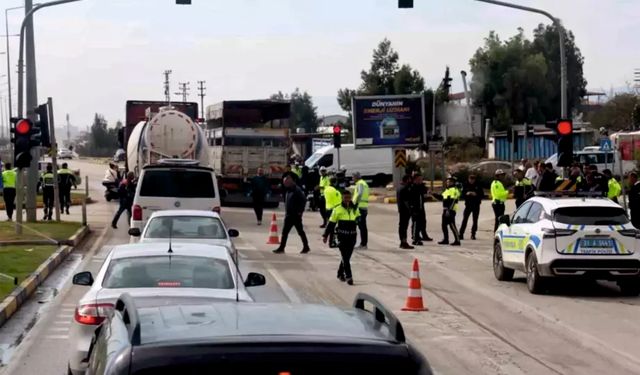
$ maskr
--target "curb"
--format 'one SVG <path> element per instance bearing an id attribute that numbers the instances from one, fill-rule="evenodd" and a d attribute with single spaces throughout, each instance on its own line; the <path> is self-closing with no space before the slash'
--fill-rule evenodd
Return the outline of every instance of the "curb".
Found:
<path id="1" fill-rule="evenodd" d="M 71 201 L 71 206 L 81 206 L 82 204 L 82 199 L 80 198 L 72 198 Z M 88 197 L 86 201 L 87 204 L 96 203 L 90 198 L 92 197 Z M 43 208 L 44 206 L 42 202 L 37 202 L 36 207 L 37 208 Z M 4 203 L 0 203 L 0 210 L 4 210 L 5 209 L 5 205 Z"/>
<path id="2" fill-rule="evenodd" d="M 14 315 L 21 305 L 23 305 L 36 290 L 67 256 L 81 240 L 83 240 L 90 231 L 89 226 L 81 227 L 72 237 L 67 240 L 70 245 L 61 246 L 30 275 L 24 280 L 20 284 L 15 290 L 0 303 L 0 327 Z"/>

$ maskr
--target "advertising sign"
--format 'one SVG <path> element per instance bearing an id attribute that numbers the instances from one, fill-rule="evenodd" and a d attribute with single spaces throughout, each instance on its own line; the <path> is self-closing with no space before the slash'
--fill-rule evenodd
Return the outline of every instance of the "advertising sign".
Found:
<path id="1" fill-rule="evenodd" d="M 425 126 L 424 100 L 422 95 L 399 95 L 395 96 L 382 96 L 354 97 L 352 101 L 355 148 L 392 147 L 409 147 L 424 144 L 426 138 Z"/>

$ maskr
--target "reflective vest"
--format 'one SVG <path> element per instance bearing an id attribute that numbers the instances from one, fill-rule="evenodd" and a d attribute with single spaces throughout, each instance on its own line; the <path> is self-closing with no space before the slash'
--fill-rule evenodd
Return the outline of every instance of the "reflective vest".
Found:
<path id="1" fill-rule="evenodd" d="M 327 210 L 331 210 L 340 205 L 342 201 L 342 197 L 340 192 L 332 186 L 330 185 L 325 188 L 324 192 L 325 194 L 325 207 Z"/>
<path id="2" fill-rule="evenodd" d="M 355 193 L 353 197 L 353 203 L 359 208 L 366 209 L 368 208 L 369 194 L 369 187 L 367 183 L 363 179 L 359 179 L 356 183 L 355 189 Z"/>
<path id="3" fill-rule="evenodd" d="M 508 197 L 508 192 L 504 187 L 504 186 L 501 181 L 497 180 L 494 180 L 491 184 L 490 190 L 492 201 L 495 203 L 504 203 Z"/>
<path id="4" fill-rule="evenodd" d="M 614 178 L 610 178 L 608 181 L 608 191 L 607 196 L 609 199 L 613 199 L 618 197 L 619 196 L 620 196 L 622 190 L 621 186 L 618 181 Z"/>
<path id="5" fill-rule="evenodd" d="M 319 184 L 320 194 L 323 195 L 324 195 L 324 189 L 328 186 L 330 185 L 330 178 L 327 174 L 326 176 L 322 176 L 321 175 Z"/>
<path id="6" fill-rule="evenodd" d="M 532 181 L 525 177 L 521 180 L 516 180 L 514 190 L 514 194 L 517 199 L 526 199 L 528 195 L 532 192 L 533 188 Z"/>
<path id="7" fill-rule="evenodd" d="M 446 189 L 442 194 L 443 202 L 443 209 L 450 209 L 457 212 L 457 203 L 461 196 L 461 192 L 458 188 L 454 186 Z"/>
<path id="8" fill-rule="evenodd" d="M 302 177 L 302 170 L 300 166 L 294 165 L 291 167 L 291 171 L 298 176 L 298 178 Z"/>
<path id="9" fill-rule="evenodd" d="M 2 172 L 2 177 L 3 187 L 6 188 L 16 188 L 16 184 L 17 174 L 15 169 L 11 169 L 13 170 L 6 170 Z"/>
<path id="10" fill-rule="evenodd" d="M 45 172 L 42 177 L 43 181 L 43 186 L 46 187 L 53 187 L 54 185 L 54 177 L 53 173 L 49 172 Z"/>
<path id="11" fill-rule="evenodd" d="M 360 216 L 360 212 L 358 208 L 354 206 L 348 208 L 341 204 L 334 208 L 330 217 L 329 222 L 336 224 L 336 234 L 344 236 L 356 236 L 357 233 L 356 228 L 356 219 Z"/>

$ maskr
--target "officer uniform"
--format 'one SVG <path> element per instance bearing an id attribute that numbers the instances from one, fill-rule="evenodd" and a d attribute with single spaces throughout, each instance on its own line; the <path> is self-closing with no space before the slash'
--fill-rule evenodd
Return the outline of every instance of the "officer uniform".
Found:
<path id="1" fill-rule="evenodd" d="M 297 177 L 299 180 L 302 176 L 302 169 L 299 165 L 295 164 L 291 167 L 291 170 Z"/>
<path id="2" fill-rule="evenodd" d="M 3 196 L 5 204 L 5 209 L 7 214 L 8 220 L 12 220 L 12 217 L 15 207 L 16 185 L 17 173 L 15 169 L 7 169 L 2 172 Z"/>
<path id="3" fill-rule="evenodd" d="M 607 197 L 613 201 L 617 203 L 618 203 L 618 197 L 620 196 L 622 189 L 620 184 L 615 178 L 611 177 L 608 181 L 608 188 Z"/>
<path id="4" fill-rule="evenodd" d="M 534 189 L 532 182 L 528 178 L 524 177 L 520 180 L 516 180 L 514 188 L 514 193 L 516 208 L 520 207 L 520 205 L 524 203 L 531 195 L 533 193 Z"/>
<path id="5" fill-rule="evenodd" d="M 505 208 L 505 202 L 508 197 L 508 192 L 501 181 L 495 178 L 491 185 L 490 189 L 492 201 L 492 206 L 494 213 L 495 217 L 494 228 L 494 232 L 497 230 L 499 217 L 504 216 Z"/>
<path id="6" fill-rule="evenodd" d="M 71 187 L 76 185 L 75 177 L 72 171 L 67 168 L 63 168 L 58 171 L 59 190 L 60 206 L 62 210 L 66 209 L 66 213 L 69 214 L 69 210 L 71 203 Z"/>
<path id="7" fill-rule="evenodd" d="M 368 243 L 368 230 L 366 221 L 368 213 L 369 187 L 367 183 L 361 178 L 355 183 L 355 192 L 353 198 L 353 202 L 355 206 L 359 209 L 359 215 L 360 219 L 358 222 L 358 228 L 360 231 L 361 240 L 360 243 L 360 247 L 366 248 Z"/>
<path id="8" fill-rule="evenodd" d="M 353 285 L 352 271 L 350 261 L 357 239 L 357 230 L 356 232 L 357 220 L 361 214 L 359 209 L 352 203 L 345 204 L 343 203 L 333 209 L 326 229 L 323 236 L 325 239 L 330 236 L 335 232 L 337 235 L 339 243 L 339 248 L 341 255 L 341 261 L 337 273 L 338 280 L 346 281 L 349 285 Z"/>
<path id="9" fill-rule="evenodd" d="M 323 221 L 321 228 L 327 227 L 328 216 L 326 208 L 326 203 L 324 195 L 324 189 L 330 185 L 330 177 L 327 175 L 321 176 L 318 187 L 320 195 L 319 202 L 318 204 Z"/>
<path id="10" fill-rule="evenodd" d="M 327 220 L 331 217 L 333 209 L 339 206 L 342 200 L 342 195 L 334 186 L 330 185 L 324 188 L 325 203 L 325 207 L 327 214 Z M 336 247 L 335 238 L 332 232 L 329 236 L 330 247 Z"/>
<path id="11" fill-rule="evenodd" d="M 483 188 L 477 180 L 472 183 L 468 182 L 464 185 L 462 193 L 465 203 L 465 207 L 463 213 L 463 218 L 460 229 L 460 237 L 462 240 L 464 235 L 470 215 L 472 218 L 471 235 L 471 239 L 475 240 L 478 227 L 478 222 L 480 207 L 484 194 Z"/>
<path id="12" fill-rule="evenodd" d="M 427 192 L 426 186 L 422 183 L 414 183 L 411 187 L 412 226 L 412 237 L 413 245 L 423 245 L 422 241 L 433 241 L 428 235 L 426 229 L 427 222 L 426 221 L 426 214 L 424 204 L 424 197 Z"/>
<path id="13" fill-rule="evenodd" d="M 449 243 L 449 229 L 451 229 L 455 241 L 450 245 L 455 246 L 460 245 L 460 239 L 455 220 L 458 202 L 461 196 L 461 192 L 456 185 L 449 187 L 442 193 L 443 208 L 442 221 L 443 240 L 438 243 L 444 245 Z"/>
<path id="14" fill-rule="evenodd" d="M 43 193 L 44 215 L 44 220 L 52 220 L 52 216 L 54 204 L 54 176 L 51 171 L 47 170 L 42 176 L 42 189 Z"/>

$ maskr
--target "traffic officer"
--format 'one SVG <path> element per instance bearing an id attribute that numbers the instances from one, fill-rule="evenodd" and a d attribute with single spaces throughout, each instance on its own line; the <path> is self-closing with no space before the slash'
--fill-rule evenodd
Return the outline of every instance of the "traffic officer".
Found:
<path id="1" fill-rule="evenodd" d="M 618 198 L 622 192 L 622 188 L 620 184 L 613 176 L 611 170 L 605 169 L 602 173 L 608 180 L 607 184 L 608 188 L 607 197 L 616 203 L 619 203 Z"/>
<path id="2" fill-rule="evenodd" d="M 360 215 L 359 213 L 360 218 L 358 221 L 358 226 L 361 238 L 359 249 L 367 249 L 368 239 L 368 233 L 367 222 L 369 194 L 369 187 L 365 180 L 361 178 L 361 174 L 358 172 L 354 172 L 352 177 L 355 184 L 355 191 L 353 197 L 353 204 L 359 209 Z"/>
<path id="3" fill-rule="evenodd" d="M 332 210 L 328 225 L 323 235 L 323 242 L 326 243 L 329 238 L 334 232 L 337 234 L 341 256 L 341 261 L 337 273 L 337 278 L 342 281 L 346 281 L 348 285 L 353 285 L 353 279 L 350 261 L 357 239 L 357 232 L 356 230 L 357 222 L 361 214 L 357 206 L 353 203 L 350 191 L 344 190 L 342 193 L 342 202 Z"/>
<path id="4" fill-rule="evenodd" d="M 51 164 L 47 164 L 46 171 L 42 176 L 42 189 L 43 193 L 44 215 L 44 220 L 52 220 L 52 216 L 54 204 L 54 184 L 55 182 L 53 172 L 53 168 Z"/>
<path id="5" fill-rule="evenodd" d="M 460 239 L 463 239 L 465 230 L 468 222 L 469 216 L 472 216 L 471 239 L 475 241 L 478 228 L 478 220 L 480 207 L 484 194 L 483 188 L 477 180 L 477 176 L 474 174 L 469 174 L 467 183 L 463 187 L 462 193 L 465 203 L 465 208 L 463 214 L 463 218 L 460 229 Z"/>
<path id="6" fill-rule="evenodd" d="M 528 199 L 533 194 L 534 188 L 533 184 L 529 179 L 524 176 L 524 171 L 521 169 L 517 169 L 515 173 L 516 179 L 514 189 L 514 195 L 515 199 L 516 209 Z"/>
<path id="7" fill-rule="evenodd" d="M 330 178 L 327 172 L 327 168 L 323 166 L 324 167 L 320 167 L 320 177 L 319 184 L 316 189 L 319 193 L 319 199 L 318 206 L 323 220 L 323 224 L 319 228 L 325 228 L 328 220 L 326 208 L 326 204 L 324 194 L 324 189 L 330 185 Z"/>
<path id="8" fill-rule="evenodd" d="M 409 174 L 402 177 L 402 184 L 396 193 L 399 217 L 399 225 L 398 229 L 401 249 L 415 249 L 407 241 L 407 232 L 412 214 L 413 210 L 411 199 L 412 178 Z"/>
<path id="9" fill-rule="evenodd" d="M 640 181 L 638 180 L 638 176 L 636 172 L 630 172 L 628 175 L 629 192 L 628 196 L 629 198 L 629 205 L 631 220 L 632 225 L 637 229 L 640 229 Z"/>
<path id="10" fill-rule="evenodd" d="M 331 216 L 333 209 L 341 204 L 342 198 L 341 194 L 336 188 L 336 184 L 337 182 L 335 177 L 331 177 L 329 181 L 329 185 L 324 188 L 325 206 L 326 211 L 327 215 L 327 221 Z M 337 247 L 333 233 L 331 233 L 329 237 L 329 243 L 330 247 Z"/>
<path id="11" fill-rule="evenodd" d="M 12 164 L 8 162 L 4 165 L 4 170 L 2 173 L 3 193 L 3 197 L 5 204 L 5 208 L 7 215 L 8 219 L 6 220 L 11 221 L 12 217 L 15 207 L 16 185 L 17 173 L 15 169 L 12 169 Z"/>
<path id="12" fill-rule="evenodd" d="M 296 161 L 291 167 L 291 171 L 296 175 L 299 180 L 302 176 L 302 169 L 299 163 L 299 162 Z"/>
<path id="13" fill-rule="evenodd" d="M 450 228 L 454 237 L 454 242 L 450 244 L 453 246 L 460 246 L 460 240 L 458 231 L 456 227 L 455 219 L 458 202 L 461 196 L 461 192 L 456 185 L 455 177 L 450 176 L 445 180 L 446 188 L 441 195 L 436 195 L 437 197 L 442 199 L 443 204 L 442 223 L 441 225 L 443 233 L 443 240 L 437 243 L 441 245 L 449 245 L 449 230 Z"/>
<path id="14" fill-rule="evenodd" d="M 505 188 L 503 183 L 505 175 L 505 172 L 501 169 L 496 169 L 494 179 L 492 182 L 490 188 L 491 197 L 492 201 L 492 206 L 494 213 L 495 218 L 494 225 L 494 232 L 497 230 L 498 226 L 499 217 L 504 216 L 505 208 L 505 203 L 508 196 L 508 192 Z"/>
<path id="15" fill-rule="evenodd" d="M 62 167 L 58 172 L 59 190 L 60 208 L 64 212 L 66 208 L 66 214 L 70 214 L 69 210 L 71 203 L 71 190 L 72 186 L 77 189 L 76 181 L 75 177 L 72 171 L 68 169 L 68 164 L 63 162 Z"/>

